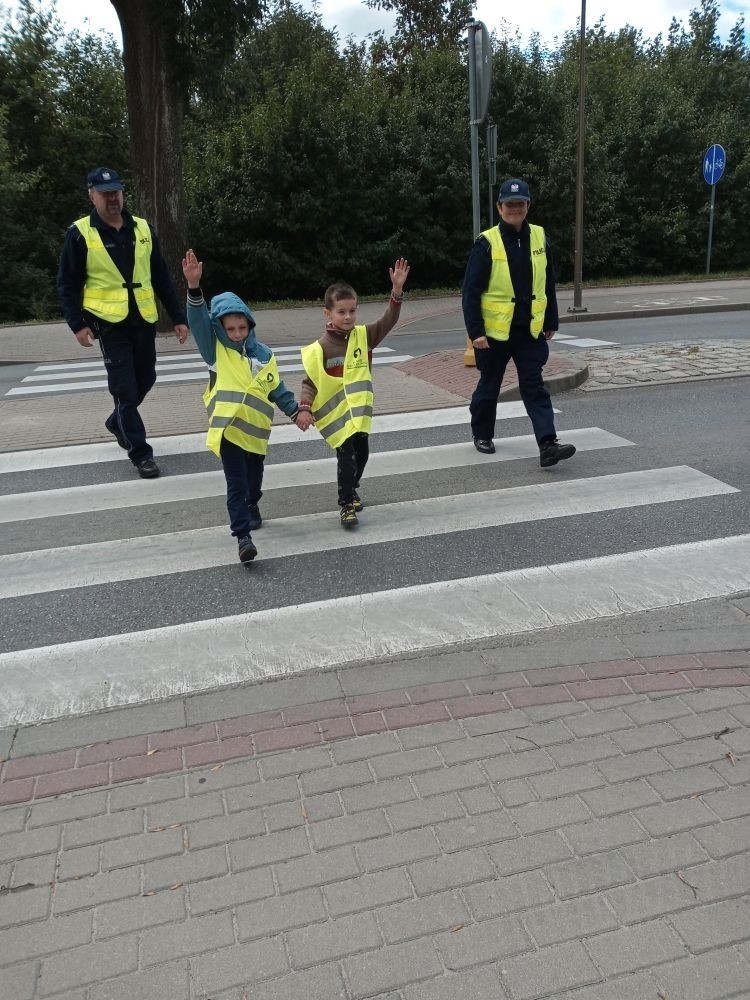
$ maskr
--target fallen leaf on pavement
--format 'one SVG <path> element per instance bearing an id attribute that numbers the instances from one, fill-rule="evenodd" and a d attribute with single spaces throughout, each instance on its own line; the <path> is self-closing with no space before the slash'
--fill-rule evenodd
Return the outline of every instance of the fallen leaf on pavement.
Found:
<path id="1" fill-rule="evenodd" d="M 451 933 L 455 933 L 459 931 L 464 928 L 465 925 L 463 923 L 456 925 L 451 928 Z"/>
<path id="2" fill-rule="evenodd" d="M 178 882 L 169 887 L 171 891 L 173 891 L 182 887 L 184 883 L 182 882 Z"/>
<path id="3" fill-rule="evenodd" d="M 149 756 L 153 755 L 159 751 L 156 749 L 151 749 L 147 751 L 146 755 Z"/>
<path id="4" fill-rule="evenodd" d="M 727 760 L 733 765 L 731 766 L 736 766 L 737 761 L 735 756 L 732 751 L 727 751 L 724 755 Z"/>
<path id="5" fill-rule="evenodd" d="M 224 764 L 220 763 L 209 769 L 213 772 L 215 772 L 223 768 Z"/>

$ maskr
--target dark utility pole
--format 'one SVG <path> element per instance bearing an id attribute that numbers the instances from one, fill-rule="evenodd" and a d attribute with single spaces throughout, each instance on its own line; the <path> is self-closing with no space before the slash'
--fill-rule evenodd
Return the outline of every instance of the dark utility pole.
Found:
<path id="1" fill-rule="evenodd" d="M 588 311 L 582 304 L 583 227 L 584 152 L 585 140 L 585 24 L 586 0 L 581 0 L 580 37 L 579 72 L 579 113 L 578 122 L 575 221 L 574 286 L 574 296 L 573 305 L 568 308 L 568 312 L 584 312 Z"/>

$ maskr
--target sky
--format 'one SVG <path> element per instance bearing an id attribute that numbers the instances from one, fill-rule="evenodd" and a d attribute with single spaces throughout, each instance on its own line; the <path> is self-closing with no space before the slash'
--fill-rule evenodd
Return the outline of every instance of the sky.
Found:
<path id="1" fill-rule="evenodd" d="M 518 32 L 524 45 L 532 32 L 538 32 L 543 45 L 550 46 L 567 31 L 576 29 L 581 10 L 581 0 L 533 0 L 515 5 L 501 5 L 495 0 L 477 0 L 476 15 L 491 30 L 495 29 L 501 36 L 515 37 Z M 604 14 L 607 29 L 614 31 L 627 24 L 642 30 L 645 37 L 654 37 L 658 34 L 666 35 L 673 16 L 687 25 L 690 9 L 698 4 L 689 0 L 586 0 L 586 22 L 590 27 Z M 382 28 L 388 32 L 392 24 L 391 15 L 371 10 L 364 3 L 345 0 L 303 0 L 303 6 L 311 8 L 315 2 L 326 27 L 337 30 L 342 40 L 351 34 L 358 38 L 365 37 L 369 32 Z M 57 0 L 57 11 L 64 24 L 72 28 L 109 31 L 120 43 L 119 25 L 114 9 L 107 0 Z M 720 0 L 722 15 L 719 32 L 725 37 L 743 11 L 750 31 L 750 0 Z M 13 11 L 18 0 L 0 0 L 0 9 Z"/>

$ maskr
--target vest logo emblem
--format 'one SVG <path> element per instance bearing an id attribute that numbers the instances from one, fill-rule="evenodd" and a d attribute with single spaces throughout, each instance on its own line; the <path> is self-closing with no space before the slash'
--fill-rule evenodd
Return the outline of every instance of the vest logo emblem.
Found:
<path id="1" fill-rule="evenodd" d="M 353 356 L 354 358 L 358 358 L 361 356 L 362 352 L 361 348 L 358 347 L 354 349 Z"/>
<path id="2" fill-rule="evenodd" d="M 544 253 L 545 252 L 544 248 L 536 248 L 532 250 L 532 254 L 536 256 L 536 255 L 540 255 Z"/>

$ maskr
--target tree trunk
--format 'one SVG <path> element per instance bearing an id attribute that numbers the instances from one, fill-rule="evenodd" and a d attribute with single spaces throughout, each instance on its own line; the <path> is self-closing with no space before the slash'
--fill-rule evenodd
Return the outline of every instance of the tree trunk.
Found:
<path id="1" fill-rule="evenodd" d="M 155 228 L 172 278 L 178 290 L 184 287 L 180 264 L 186 245 L 186 229 L 183 180 L 182 129 L 186 107 L 186 96 L 169 64 L 169 48 L 164 27 L 153 15 L 153 0 L 111 0 L 119 19 L 123 37 L 123 56 L 132 161 L 135 172 L 137 214 L 143 215 Z M 171 328 L 171 323 L 160 310 L 160 328 Z"/>

